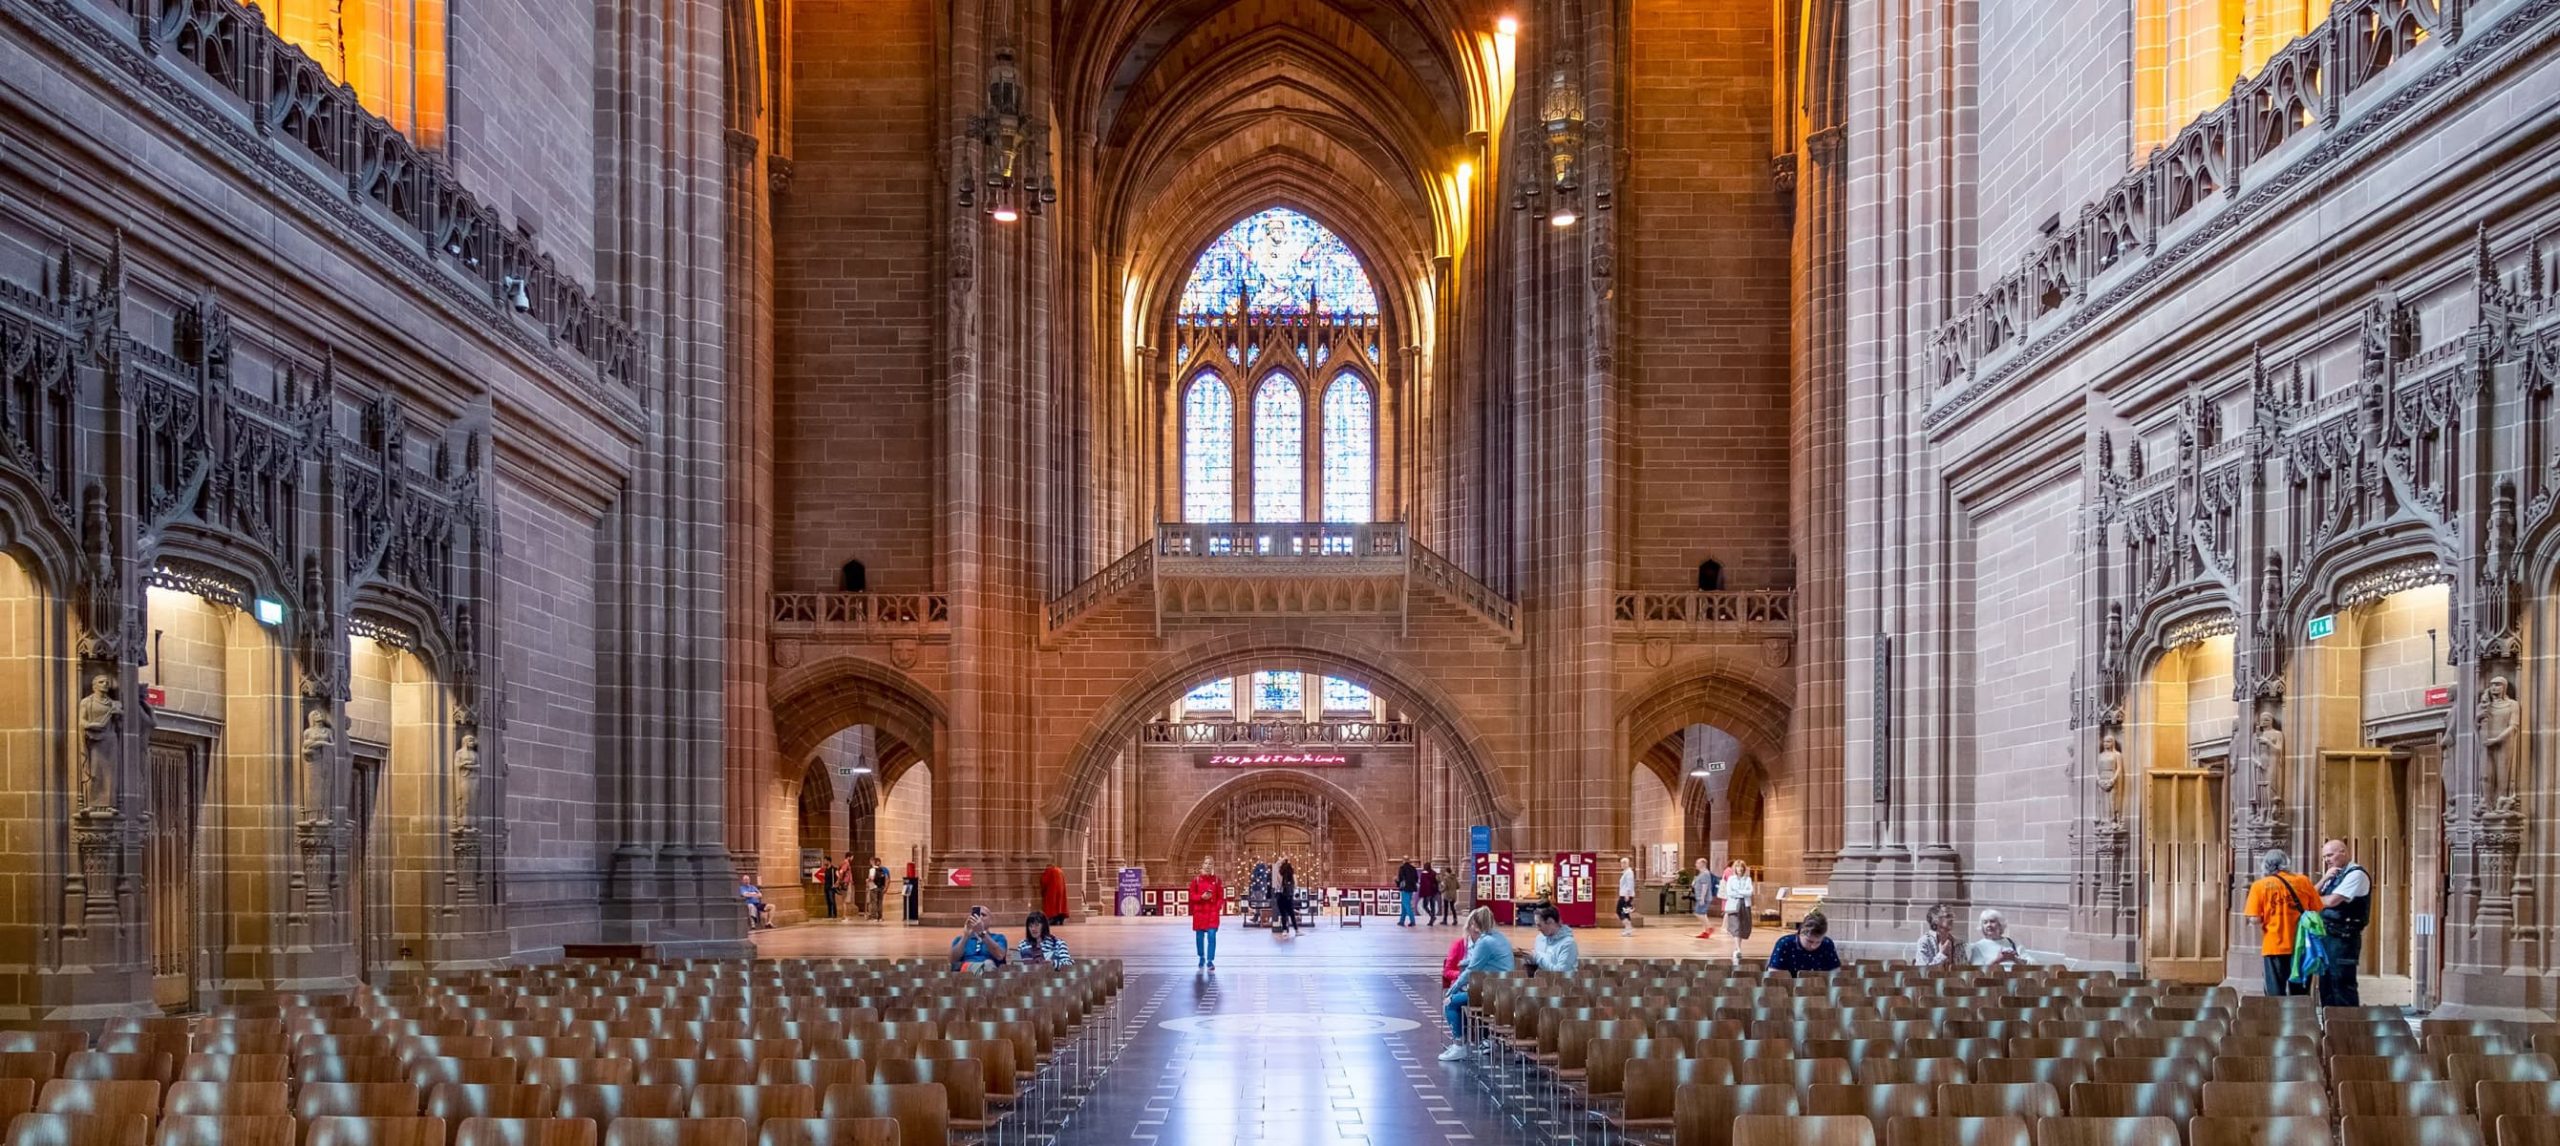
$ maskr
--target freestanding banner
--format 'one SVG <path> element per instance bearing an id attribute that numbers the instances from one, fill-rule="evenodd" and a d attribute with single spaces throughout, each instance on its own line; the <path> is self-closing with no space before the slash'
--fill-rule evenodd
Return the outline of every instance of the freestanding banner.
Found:
<path id="1" fill-rule="evenodd" d="M 1513 870 L 1512 855 L 1506 852 L 1488 852 L 1473 856 L 1476 905 L 1491 908 L 1496 924 L 1507 926 L 1512 923 Z"/>
<path id="2" fill-rule="evenodd" d="M 1135 867 L 1125 867 L 1119 870 L 1115 898 L 1115 914 L 1121 916 L 1139 916 L 1142 910 L 1143 869 Z"/>
<path id="3" fill-rule="evenodd" d="M 1555 858 L 1554 901 L 1564 925 L 1577 929 L 1593 927 L 1597 920 L 1595 889 L 1596 853 L 1557 853 Z"/>

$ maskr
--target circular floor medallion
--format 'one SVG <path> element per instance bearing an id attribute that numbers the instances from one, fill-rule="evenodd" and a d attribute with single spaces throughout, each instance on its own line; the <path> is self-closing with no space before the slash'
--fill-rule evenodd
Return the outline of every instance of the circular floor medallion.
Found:
<path id="1" fill-rule="evenodd" d="M 1376 1036 L 1417 1029 L 1421 1023 L 1408 1019 L 1363 1014 L 1285 1013 L 1241 1013 L 1184 1017 L 1164 1021 L 1158 1026 L 1178 1033 L 1205 1034 L 1251 1038 L 1327 1038 Z"/>

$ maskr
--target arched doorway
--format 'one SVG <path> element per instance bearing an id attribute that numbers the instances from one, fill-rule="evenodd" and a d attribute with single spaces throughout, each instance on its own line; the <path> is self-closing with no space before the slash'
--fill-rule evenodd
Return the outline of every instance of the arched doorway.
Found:
<path id="1" fill-rule="evenodd" d="M 759 851 L 759 875 L 782 923 L 804 918 L 809 905 L 822 905 L 822 892 L 806 877 L 820 855 L 854 855 L 859 866 L 877 857 L 892 870 L 888 893 L 894 904 L 910 864 L 921 879 L 931 872 L 933 817 L 932 753 L 945 717 L 939 702 L 919 684 L 887 665 L 850 657 L 823 662 L 774 690 L 773 700 L 778 752 L 765 817 L 768 841 Z M 803 894 L 777 894 L 778 889 L 797 885 Z"/>
<path id="2" fill-rule="evenodd" d="M 2232 922 L 2229 781 L 2237 709 L 2231 698 L 2233 638 L 2228 631 L 2175 646 L 2157 656 L 2138 685 L 2129 708 L 2130 758 L 2141 771 L 2142 863 L 2146 882 L 2143 957 L 2147 973 L 2162 978 L 2219 983 L 2226 975 L 2226 939 Z"/>
<path id="3" fill-rule="evenodd" d="M 347 912 L 356 936 L 358 977 L 374 983 L 384 972 L 421 967 L 438 957 L 433 945 L 442 930 L 434 916 L 445 905 L 453 829 L 469 822 L 473 811 L 458 806 L 463 797 L 446 765 L 458 747 L 449 729 L 447 695 L 406 626 L 360 613 L 348 642 L 349 698 L 346 707 L 346 740 L 350 762 L 348 878 L 344 880 Z"/>

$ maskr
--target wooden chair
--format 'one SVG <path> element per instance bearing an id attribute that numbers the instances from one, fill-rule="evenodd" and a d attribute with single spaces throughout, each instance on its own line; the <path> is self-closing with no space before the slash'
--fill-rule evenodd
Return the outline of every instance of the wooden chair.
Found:
<path id="1" fill-rule="evenodd" d="M 2069 1107 L 2075 1117 L 2164 1117 L 2182 1126 L 2197 1113 L 2197 1096 L 2193 1089 L 2173 1084 L 2149 1083 L 2079 1083 L 2070 1088 Z"/>
<path id="2" fill-rule="evenodd" d="M 2111 1050 L 2104 1038 L 2076 1037 L 2036 1037 L 2032 1038 L 2014 1038 L 2007 1040 L 2008 1055 L 2013 1058 L 2026 1059 L 2050 1058 L 2096 1060 L 2107 1056 Z"/>
<path id="3" fill-rule="evenodd" d="M 553 1116 L 558 1098 L 552 1087 L 536 1084 L 504 1083 L 485 1084 L 443 1083 L 428 1089 L 425 1113 L 454 1125 L 471 1118 L 544 1118 Z"/>
<path id="4" fill-rule="evenodd" d="M 23 1078 L 0 1078 L 0 1124 L 20 1114 L 32 1113 L 35 1108 L 38 1084 L 36 1080 Z"/>
<path id="5" fill-rule="evenodd" d="M 1933 1037 L 1924 1037 L 1907 1040 L 1902 1044 L 1902 1055 L 1910 1058 L 1951 1057 L 1970 1063 L 2006 1054 L 2004 1040 Z"/>
<path id="6" fill-rule="evenodd" d="M 2189 1122 L 2188 1146 L 2335 1146 L 2326 1117 L 2279 1116 L 2271 1117 L 2222 1117 L 2200 1116 Z"/>
<path id="7" fill-rule="evenodd" d="M 867 1084 L 870 1080 L 870 1071 L 866 1061 L 858 1058 L 840 1059 L 767 1059 L 757 1063 L 757 1081 L 761 1084 L 797 1084 L 811 1087 L 816 1093 L 823 1095 L 828 1087 L 839 1084 Z"/>
<path id="8" fill-rule="evenodd" d="M 907 1059 L 881 1063 L 878 1076 L 882 1082 L 893 1085 L 939 1084 L 945 1092 L 948 1129 L 966 1134 L 990 1134 L 997 1128 L 997 1120 L 991 1117 L 986 1102 L 985 1064 L 973 1059 L 941 1060 Z"/>
<path id="9" fill-rule="evenodd" d="M 163 1099 L 163 1113 L 172 1116 L 291 1116 L 292 1110 L 288 1084 L 283 1082 L 261 1083 L 226 1083 L 195 1081 L 182 1081 L 171 1084 Z"/>
<path id="10" fill-rule="evenodd" d="M 1859 1116 L 1867 1118 L 1874 1126 L 1879 1140 L 1885 1137 L 1886 1124 L 1890 1119 L 1927 1117 L 1933 1113 L 1934 1087 L 1908 1082 L 1904 1084 L 1817 1084 L 1805 1087 L 1801 1110 L 1810 1117 Z"/>
<path id="11" fill-rule="evenodd" d="M 2330 1104 L 2322 1084 L 2315 1082 L 2263 1083 L 2214 1082 L 2204 1084 L 2201 1090 L 2200 1113 L 2208 1117 L 2253 1119 L 2314 1116 L 2326 1119 L 2330 1113 Z"/>
<path id="12" fill-rule="evenodd" d="M 499 1059 L 473 1059 L 442 1057 L 423 1057 L 407 1060 L 406 1064 L 411 1082 L 428 1089 L 444 1084 L 516 1084 L 522 1082 L 523 1064 L 513 1060 Z"/>
<path id="13" fill-rule="evenodd" d="M 50 1029 L 46 1030 L 0 1030 L 0 1052 L 39 1052 L 52 1054 L 58 1063 L 73 1054 L 89 1050 L 89 1041 L 85 1032 L 77 1029 Z"/>
<path id="14" fill-rule="evenodd" d="M 821 1098 L 815 1089 L 799 1084 L 749 1085 L 706 1084 L 695 1088 L 690 1097 L 688 1116 L 695 1118 L 735 1117 L 744 1120 L 752 1130 L 759 1130 L 764 1119 L 769 1117 L 814 1118 L 819 1116 Z"/>
<path id="15" fill-rule="evenodd" d="M 2090 1081 L 2104 1083 L 2157 1083 L 2174 1084 L 2192 1089 L 2201 1086 L 2208 1076 L 2207 1060 L 2181 1056 L 2148 1058 L 2110 1057 L 2090 1063 Z"/>
<path id="16" fill-rule="evenodd" d="M 111 1115 L 138 1114 L 153 1119 L 159 1112 L 162 1090 L 160 1082 L 146 1080 L 78 1080 L 58 1079 L 45 1084 L 39 1095 L 36 1112 L 84 1115 Z"/>
<path id="17" fill-rule="evenodd" d="M 75 1080 L 148 1080 L 165 1084 L 175 1079 L 175 1059 L 167 1053 L 129 1053 L 85 1051 L 72 1054 L 64 1062 L 59 1078 Z"/>
<path id="18" fill-rule="evenodd" d="M 687 1096 L 683 1087 L 673 1084 L 594 1084 L 574 1083 L 561 1086 L 555 1110 L 557 1117 L 590 1119 L 606 1130 L 616 1120 L 625 1117 L 676 1119 L 684 1117 L 687 1110 Z"/>
<path id="19" fill-rule="evenodd" d="M 2202 1037 L 2159 1037 L 2126 1036 L 2113 1039 L 2110 1049 L 2110 1057 L 2141 1058 L 2191 1058 L 2208 1062 L 2216 1053 L 2216 1040 Z"/>
<path id="20" fill-rule="evenodd" d="M 596 1123 L 582 1118 L 473 1118 L 464 1119 L 456 1133 L 455 1146 L 597 1146 L 599 1132 Z"/>
<path id="21" fill-rule="evenodd" d="M 855 1119 L 887 1117 L 899 1124 L 901 1146 L 949 1146 L 948 1098 L 939 1084 L 902 1085 L 875 1083 L 866 1085 L 841 1084 L 829 1087 L 822 1104 L 823 1119 Z"/>
<path id="22" fill-rule="evenodd" d="M 884 1117 L 852 1119 L 787 1118 L 770 1119 L 763 1126 L 757 1146 L 901 1146 L 901 1128 L 896 1120 Z"/>
<path id="23" fill-rule="evenodd" d="M 2364 1081 L 2407 1082 L 2441 1080 L 2447 1077 L 2434 1061 L 2423 1056 L 2413 1055 L 2334 1055 L 2324 1061 L 2332 1081 Z"/>
<path id="24" fill-rule="evenodd" d="M 1952 1083 L 1963 1083 L 1969 1081 L 1969 1070 L 1964 1060 L 1952 1057 L 1890 1057 L 1874 1058 L 1855 1064 L 1853 1071 L 1856 1082 L 1872 1084 L 1912 1083 L 1934 1086 Z"/>
<path id="25" fill-rule="evenodd" d="M 2456 1054 L 2446 1057 L 2445 1064 L 2447 1077 L 2467 1099 L 2476 1099 L 2478 1085 L 2485 1082 L 2546 1082 L 2555 1080 L 2552 1060 L 2540 1054 L 2484 1056 L 2480 1055 Z"/>
<path id="26" fill-rule="evenodd" d="M 0 1052 L 0 1079 L 28 1079 L 40 1084 L 57 1077 L 59 1060 L 53 1053 L 44 1051 L 19 1051 L 15 1052 Z"/>
<path id="27" fill-rule="evenodd" d="M 2026 1083 L 1989 1083 L 1943 1084 L 1936 1088 L 1934 1112 L 1937 1116 L 1976 1118 L 2015 1115 L 2028 1120 L 2060 1116 L 2064 1110 L 2061 1093 L 2049 1084 L 2030 1082 Z"/>
<path id="28" fill-rule="evenodd" d="M 251 1054 L 217 1055 L 193 1053 L 180 1062 L 178 1081 L 224 1082 L 228 1083 L 287 1082 L 292 1078 L 290 1057 L 282 1054 Z"/>
<path id="29" fill-rule="evenodd" d="M 2336 1111 L 2343 1116 L 2394 1117 L 2451 1116 L 2463 1114 L 2462 1099 L 2451 1083 L 2442 1081 L 2392 1082 L 2351 1080 L 2335 1083 Z"/>
<path id="30" fill-rule="evenodd" d="M 2320 1059 L 2307 1053 L 2284 1056 L 2246 1056 L 2224 1055 L 2213 1058 L 2210 1075 L 2211 1081 L 2253 1083 L 2298 1082 L 2324 1082 L 2325 1078 Z"/>
<path id="31" fill-rule="evenodd" d="M 1972 1081 L 1979 1083 L 2041 1083 L 2052 1087 L 2067 1098 L 2071 1087 L 2090 1080 L 2089 1064 L 2085 1060 L 2057 1058 L 1992 1058 L 1975 1063 L 1971 1071 Z"/>
<path id="32" fill-rule="evenodd" d="M 2167 1117 L 2148 1117 L 2072 1116 L 2039 1119 L 2035 1125 L 2035 1146 L 2183 1146 L 2179 1122 Z"/>
<path id="33" fill-rule="evenodd" d="M 409 1072 L 399 1060 L 387 1056 L 350 1058 L 296 1058 L 294 1072 L 304 1083 L 319 1082 L 369 1083 L 409 1082 Z"/>
<path id="34" fill-rule="evenodd" d="M 300 1132 L 299 1123 L 289 1115 L 172 1115 L 162 1120 L 155 1139 L 156 1146 L 296 1146 Z"/>
<path id="35" fill-rule="evenodd" d="M 1876 1146 L 1879 1139 L 1874 1126 L 1866 1118 L 1855 1116 L 1741 1115 L 1733 1121 L 1732 1146 Z"/>
<path id="36" fill-rule="evenodd" d="M 2342 1119 L 2341 1146 L 2489 1146 L 2476 1119 L 2460 1115 L 2384 1116 L 2349 1113 Z"/>
<path id="37" fill-rule="evenodd" d="M 1726 1146 L 1733 1141 L 1737 1119 L 1745 1115 L 1797 1117 L 1802 1108 L 1795 1088 L 1783 1085 L 1719 1085 L 1691 1083 L 1679 1086 L 1674 1093 L 1672 1124 L 1672 1146 Z"/>
<path id="38" fill-rule="evenodd" d="M 2560 1146 L 2560 1117 L 2508 1114 L 2484 1124 L 2493 1129 L 2496 1146 Z"/>
<path id="39" fill-rule="evenodd" d="M 2032 1146 L 2031 1128 L 2026 1118 L 2013 1114 L 1981 1117 L 1894 1117 L 1887 1122 L 1886 1146 Z"/>
<path id="40" fill-rule="evenodd" d="M 637 1070 L 637 1079 L 641 1084 L 674 1083 L 691 1089 L 704 1085 L 754 1085 L 757 1067 L 753 1061 L 744 1059 L 716 1059 L 677 1058 L 641 1060 Z"/>
<path id="41" fill-rule="evenodd" d="M 560 1087 L 575 1084 L 626 1085 L 637 1082 L 637 1061 L 625 1059 L 580 1058 L 534 1058 L 523 1061 L 522 1082 Z"/>
<path id="42" fill-rule="evenodd" d="M 406 1082 L 358 1083 L 305 1082 L 296 1094 L 295 1115 L 306 1122 L 324 1117 L 380 1118 L 417 1116 L 423 1107 L 424 1096 L 417 1088 Z"/>
<path id="43" fill-rule="evenodd" d="M 140 1115 L 81 1115 L 50 1113 L 25 1113 L 11 1119 L 4 1146 L 144 1146 L 150 1135 L 150 1119 Z"/>
<path id="44" fill-rule="evenodd" d="M 2560 1082 L 2512 1081 L 2482 1081 L 2475 1084 L 2472 1093 L 2474 1111 L 2484 1125 L 2495 1125 L 2500 1117 L 2508 1115 L 2535 1117 L 2560 1115 Z"/>
<path id="45" fill-rule="evenodd" d="M 447 1127 L 443 1119 L 431 1117 L 387 1117 L 324 1116 L 308 1121 L 304 1146 L 447 1146 Z"/>
<path id="46" fill-rule="evenodd" d="M 1847 1084 L 1853 1081 L 1849 1062 L 1841 1059 L 1815 1058 L 1811 1059 L 1752 1059 L 1736 1064 L 1734 1075 L 1736 1083 L 1746 1085 L 1789 1085 L 1800 1089 L 1818 1084 Z"/>

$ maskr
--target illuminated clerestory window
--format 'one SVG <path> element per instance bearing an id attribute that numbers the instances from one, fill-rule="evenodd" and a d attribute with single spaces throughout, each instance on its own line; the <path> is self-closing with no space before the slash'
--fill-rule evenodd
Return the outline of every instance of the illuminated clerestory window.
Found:
<path id="1" fill-rule="evenodd" d="M 316 60 L 332 79 L 353 89 L 364 108 L 392 124 L 422 149 L 442 146 L 447 122 L 447 6 L 444 0 L 265 0 L 261 7 L 271 28 Z"/>
<path id="2" fill-rule="evenodd" d="M 2255 73 L 2288 44 L 2318 27 L 2327 18 L 2332 0 L 2135 0 L 2133 163 L 2141 163 L 2154 148 L 2165 145 L 2201 114 L 2228 99 L 2235 79 Z"/>

